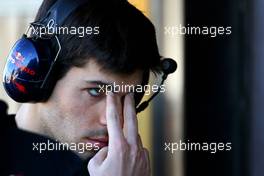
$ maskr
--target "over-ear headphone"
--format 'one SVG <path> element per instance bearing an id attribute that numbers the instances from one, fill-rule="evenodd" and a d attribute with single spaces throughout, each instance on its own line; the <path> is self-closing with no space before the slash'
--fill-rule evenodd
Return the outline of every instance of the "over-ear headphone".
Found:
<path id="1" fill-rule="evenodd" d="M 48 36 L 42 37 L 38 35 L 34 34 L 28 37 L 26 32 L 15 44 L 12 48 L 8 56 L 3 75 L 3 84 L 6 91 L 9 96 L 13 99 L 18 102 L 36 102 L 45 99 L 46 92 L 49 86 L 47 83 L 48 78 L 53 67 L 57 59 L 60 52 L 60 43 L 56 35 L 56 34 Z M 39 21 L 30 24 L 30 27 L 41 26 L 47 26 L 51 21 L 58 26 L 62 26 L 66 18 L 77 8 L 87 1 L 83 0 L 57 0 L 51 7 L 44 18 Z M 52 49 L 51 44 L 52 39 L 57 43 L 57 50 Z"/>
<path id="2" fill-rule="evenodd" d="M 28 30 L 15 44 L 12 48 L 8 56 L 3 75 L 3 85 L 8 95 L 17 102 L 37 102 L 46 99 L 46 96 L 49 95 L 50 87 L 53 87 L 49 83 L 49 77 L 52 70 L 53 69 L 61 50 L 60 42 L 56 34 L 50 35 L 46 35 L 42 37 L 37 34 L 31 34 L 28 38 Z M 70 14 L 88 0 L 59 0 L 54 3 L 46 14 L 46 16 L 38 21 L 30 24 L 30 27 L 49 26 L 51 21 L 56 26 L 50 26 L 48 27 L 62 26 L 65 20 Z M 171 59 L 164 59 L 161 63 L 163 74 L 161 85 L 164 82 L 168 75 L 176 70 L 177 66 L 176 62 Z M 150 101 L 161 91 L 158 88 L 158 92 L 154 93 L 149 100 L 144 102 L 137 107 L 137 113 L 145 109 Z M 52 43 L 57 43 L 56 50 L 51 47 Z"/>

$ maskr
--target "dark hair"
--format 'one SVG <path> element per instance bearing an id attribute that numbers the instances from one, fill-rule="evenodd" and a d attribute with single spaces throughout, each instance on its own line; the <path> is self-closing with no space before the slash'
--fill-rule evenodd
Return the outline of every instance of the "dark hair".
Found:
<path id="1" fill-rule="evenodd" d="M 149 71 L 159 72 L 160 56 L 158 50 L 155 33 L 155 28 L 148 18 L 143 15 L 140 11 L 128 2 L 124 0 L 86 0 L 88 1 L 76 9 L 64 22 L 63 26 L 88 27 L 86 26 L 94 27 L 99 26 L 99 35 L 85 35 L 84 37 L 80 37 L 77 35 L 58 35 L 62 47 L 62 51 L 58 58 L 58 62 L 56 71 L 57 79 L 59 79 L 73 66 L 81 67 L 86 63 L 88 59 L 92 58 L 105 69 L 115 73 L 129 74 L 137 70 L 142 70 L 149 74 Z M 41 20 L 46 14 L 48 10 L 57 0 L 44 0 L 37 14 L 35 21 Z"/>

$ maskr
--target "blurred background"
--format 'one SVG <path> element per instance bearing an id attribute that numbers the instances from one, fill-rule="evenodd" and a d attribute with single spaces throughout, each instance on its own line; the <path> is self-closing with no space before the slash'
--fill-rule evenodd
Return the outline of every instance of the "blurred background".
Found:
<path id="1" fill-rule="evenodd" d="M 264 68 L 264 49 L 264 36 L 262 31 L 264 30 L 263 12 L 264 0 L 220 0 L 212 1 L 206 0 L 202 1 L 186 0 L 129 0 L 153 22 L 156 28 L 158 43 L 161 55 L 172 58 L 178 62 L 178 70 L 166 80 L 166 92 L 161 94 L 151 103 L 151 107 L 139 115 L 139 126 L 144 145 L 151 151 L 152 176 L 194 176 L 199 175 L 218 176 L 264 176 L 264 107 Z M 0 2 L 0 66 L 2 71 L 9 51 L 14 43 L 25 31 L 29 23 L 33 21 L 35 15 L 42 0 L 10 0 Z M 215 142 L 232 143 L 232 151 L 220 151 L 214 154 L 202 151 L 175 151 L 173 154 L 165 150 L 165 143 L 174 142 L 179 142 L 180 140 L 185 141 L 210 143 Z M 230 26 L 232 33 L 228 35 L 223 35 L 212 38 L 208 35 L 182 35 L 166 31 L 180 25 L 191 26 Z M 15 113 L 20 105 L 8 98 L 1 84 L 0 89 L 0 98 L 9 104 L 9 113 Z"/>

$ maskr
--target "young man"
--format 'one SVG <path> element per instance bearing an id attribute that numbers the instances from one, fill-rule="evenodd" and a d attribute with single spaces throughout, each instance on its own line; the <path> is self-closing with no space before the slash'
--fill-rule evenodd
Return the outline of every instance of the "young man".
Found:
<path id="1" fill-rule="evenodd" d="M 84 151 L 76 149 L 76 153 L 85 160 L 89 160 L 88 168 L 90 176 L 101 176 L 106 174 L 110 176 L 145 176 L 150 175 L 150 165 L 148 152 L 142 145 L 138 130 L 135 108 L 142 97 L 142 92 L 131 93 L 126 91 L 104 93 L 100 88 L 109 85 L 142 85 L 147 84 L 148 76 L 150 71 L 159 72 L 160 57 L 157 46 L 153 24 L 140 11 L 124 0 L 86 0 L 88 1 L 72 13 L 62 25 L 66 27 L 91 27 L 97 31 L 89 35 L 82 36 L 69 34 L 57 35 L 61 45 L 61 52 L 52 71 L 49 82 L 53 85 L 51 92 L 47 99 L 39 102 L 23 104 L 17 113 L 15 119 L 19 128 L 49 137 L 62 143 L 89 144 L 89 148 Z M 49 8 L 54 4 L 55 0 L 44 0 L 36 17 L 36 21 L 44 17 Z"/>

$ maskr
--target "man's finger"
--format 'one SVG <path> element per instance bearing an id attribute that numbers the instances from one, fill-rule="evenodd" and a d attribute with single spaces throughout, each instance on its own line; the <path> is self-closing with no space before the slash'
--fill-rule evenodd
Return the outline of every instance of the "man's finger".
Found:
<path id="1" fill-rule="evenodd" d="M 144 151 L 145 158 L 147 161 L 147 168 L 146 166 L 147 172 L 150 176 L 151 174 L 151 169 L 150 162 L 150 158 L 148 150 L 145 148 L 143 148 L 143 153 Z"/>
<path id="2" fill-rule="evenodd" d="M 123 111 L 124 117 L 124 129 L 126 132 L 126 138 L 128 143 L 132 145 L 138 145 L 138 123 L 136 115 L 134 99 L 133 93 L 130 93 L 125 96 L 124 105 L 124 113 Z"/>
<path id="3" fill-rule="evenodd" d="M 88 166 L 88 170 L 92 169 L 92 168 L 100 166 L 103 162 L 107 156 L 108 151 L 108 147 L 103 147 L 105 148 L 100 149 L 93 158 L 89 161 Z"/>
<path id="4" fill-rule="evenodd" d="M 138 144 L 139 150 L 143 150 L 143 145 L 140 135 L 138 133 Z"/>
<path id="5" fill-rule="evenodd" d="M 119 142 L 123 140 L 124 140 L 124 135 L 122 129 L 120 119 L 121 121 L 122 111 L 122 106 L 120 97 L 119 97 L 111 92 L 110 91 L 107 95 L 106 102 L 106 113 L 107 127 L 109 138 L 109 151 L 113 150 L 111 149 L 115 150 L 115 145 Z"/>

